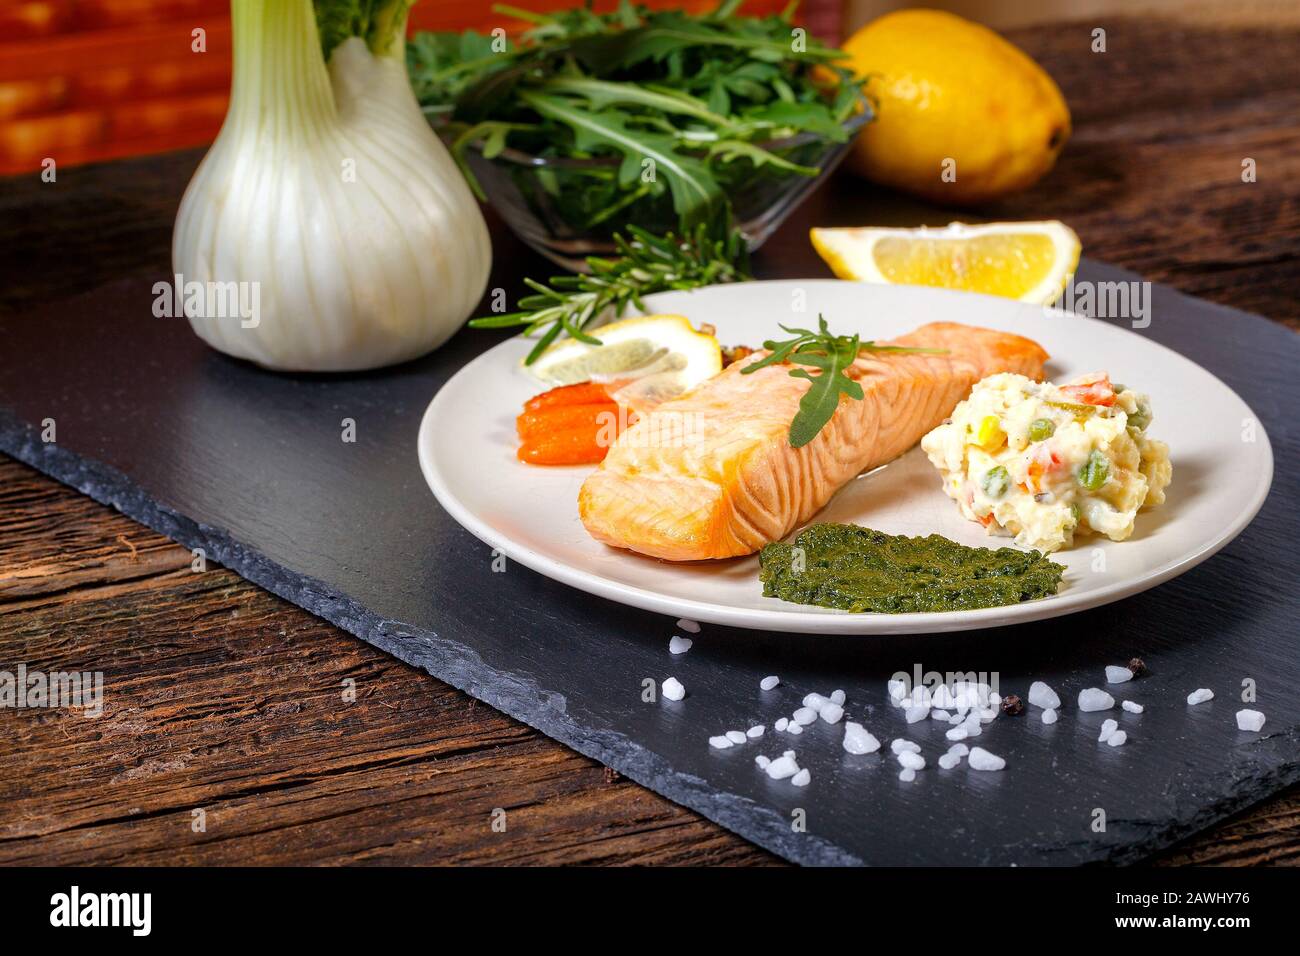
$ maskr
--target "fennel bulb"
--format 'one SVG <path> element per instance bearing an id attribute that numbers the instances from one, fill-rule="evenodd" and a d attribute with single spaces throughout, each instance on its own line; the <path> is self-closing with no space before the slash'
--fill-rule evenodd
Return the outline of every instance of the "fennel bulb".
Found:
<path id="1" fill-rule="evenodd" d="M 457 166 L 425 120 L 408 83 L 404 59 L 406 0 L 232 0 L 234 62 L 231 101 L 222 129 L 187 188 L 176 218 L 172 252 L 176 282 L 240 290 L 252 285 L 259 314 L 251 318 L 215 315 L 196 298 L 186 300 L 185 312 L 195 332 L 213 348 L 277 370 L 336 371 L 367 369 L 414 358 L 442 344 L 467 318 L 482 296 L 490 268 L 491 250 L 485 222 Z"/>

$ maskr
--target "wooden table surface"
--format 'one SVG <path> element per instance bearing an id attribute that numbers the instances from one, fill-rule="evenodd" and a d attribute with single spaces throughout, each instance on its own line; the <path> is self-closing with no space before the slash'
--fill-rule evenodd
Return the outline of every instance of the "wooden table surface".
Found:
<path id="1" fill-rule="evenodd" d="M 0 668 L 103 670 L 113 676 L 110 704 L 94 721 L 62 710 L 0 711 L 0 864 L 664 863 L 773 864 L 780 860 L 220 568 L 191 574 L 189 551 L 17 463 L 0 456 Z M 1294 26 L 1240 27 L 1110 18 L 1106 54 L 1090 52 L 1092 21 L 1019 30 L 1010 35 L 1055 75 L 1073 109 L 1076 133 L 1055 171 L 1032 191 L 980 212 L 986 218 L 1061 218 L 1079 231 L 1086 253 L 1203 297 L 1300 325 L 1300 31 Z M 126 274 L 167 274 L 171 219 L 195 155 L 184 154 L 60 172 L 58 184 L 0 179 L 0 312 L 12 323 L 31 307 Z M 1181 844 L 1157 858 L 1156 863 L 1300 863 L 1300 791 L 1297 787 Z M 758 258 L 758 269 L 776 273 L 782 246 L 802 239 L 786 233 Z M 892 200 L 871 190 L 860 191 L 861 222 Z M 490 810 L 509 809 L 509 834 L 492 832 Z M 337 706 L 344 679 L 356 679 L 357 703 Z M 1242 160 L 1255 159 L 1257 182 L 1242 183 Z M 834 185 L 838 216 L 849 180 Z"/>

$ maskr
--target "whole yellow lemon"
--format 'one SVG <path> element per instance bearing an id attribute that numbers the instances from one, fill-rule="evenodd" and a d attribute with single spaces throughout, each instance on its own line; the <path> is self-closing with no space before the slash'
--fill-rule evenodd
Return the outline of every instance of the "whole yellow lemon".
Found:
<path id="1" fill-rule="evenodd" d="M 876 118 L 858 136 L 848 165 L 874 181 L 944 203 L 967 205 L 989 201 L 1032 185 L 1051 168 L 1071 132 L 1070 113 L 1061 92 L 1049 75 L 1026 54 L 986 27 L 945 12 L 913 8 L 882 16 L 857 31 L 844 46 L 858 75 L 871 77 L 865 89 L 876 106 Z"/>

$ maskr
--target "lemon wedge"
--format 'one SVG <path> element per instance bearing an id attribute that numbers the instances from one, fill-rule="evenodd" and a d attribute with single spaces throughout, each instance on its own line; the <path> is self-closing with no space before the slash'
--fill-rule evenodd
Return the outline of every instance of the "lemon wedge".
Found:
<path id="1" fill-rule="evenodd" d="M 641 412 L 682 393 L 722 371 L 721 346 L 711 333 L 696 330 L 687 318 L 681 315 L 659 314 L 616 321 L 588 331 L 602 343 L 596 347 L 570 338 L 552 344 L 527 370 L 545 383 L 556 386 L 588 381 L 618 383 L 619 389 L 611 394 L 620 403 Z"/>
<path id="2" fill-rule="evenodd" d="M 1059 221 L 989 223 L 977 225 L 954 223 L 945 228 L 812 228 L 810 236 L 815 249 L 838 278 L 873 282 L 930 286 L 986 293 L 1038 304 L 1050 304 L 1057 301 L 1078 264 L 1081 247 L 1076 233 Z"/>

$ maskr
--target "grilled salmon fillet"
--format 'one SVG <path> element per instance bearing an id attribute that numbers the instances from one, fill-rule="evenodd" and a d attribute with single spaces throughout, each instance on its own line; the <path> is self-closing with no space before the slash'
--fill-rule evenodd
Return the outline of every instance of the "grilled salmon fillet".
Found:
<path id="1" fill-rule="evenodd" d="M 803 524 L 825 505 L 839 487 L 863 471 L 888 462 L 916 444 L 925 433 L 941 423 L 977 381 L 997 372 L 1014 372 L 1040 380 L 1047 354 L 1036 342 L 1017 335 L 952 323 L 931 323 L 884 345 L 947 350 L 942 354 L 863 353 L 848 372 L 865 390 L 861 402 L 844 396 L 831 420 L 811 442 L 797 450 L 788 444 L 788 430 L 810 381 L 789 376 L 790 365 L 770 366 L 742 376 L 741 369 L 768 354 L 757 352 L 683 395 L 659 406 L 622 434 L 579 491 L 580 520 L 593 537 L 606 544 L 671 561 L 718 559 L 751 554 Z"/>

